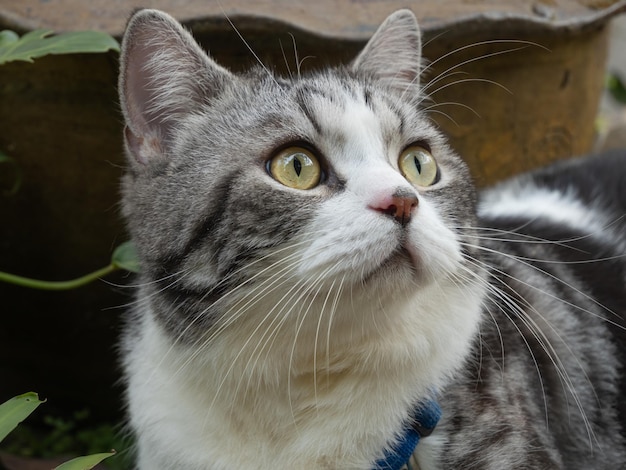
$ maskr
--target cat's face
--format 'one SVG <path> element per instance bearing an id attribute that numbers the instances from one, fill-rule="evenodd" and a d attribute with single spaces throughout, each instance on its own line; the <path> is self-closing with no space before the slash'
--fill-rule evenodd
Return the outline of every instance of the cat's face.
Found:
<path id="1" fill-rule="evenodd" d="M 419 108 L 419 33 L 413 16 L 405 12 L 390 17 L 350 67 L 292 79 L 276 78 L 261 67 L 244 76 L 235 76 L 218 66 L 169 18 L 157 12 L 131 24 L 123 53 L 121 86 L 130 170 L 124 182 L 124 211 L 141 258 L 145 280 L 156 281 L 172 306 L 178 305 L 178 319 L 224 320 L 228 309 L 273 309 L 303 313 L 313 302 L 357 305 L 380 303 L 382 308 L 430 289 L 444 295 L 447 289 L 467 279 L 462 235 L 474 221 L 474 192 L 467 169 Z"/>

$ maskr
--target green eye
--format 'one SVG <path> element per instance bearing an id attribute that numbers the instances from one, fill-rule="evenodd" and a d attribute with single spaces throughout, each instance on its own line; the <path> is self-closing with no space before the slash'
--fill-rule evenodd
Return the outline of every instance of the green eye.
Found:
<path id="1" fill-rule="evenodd" d="M 321 168 L 318 160 L 312 153 L 305 149 L 298 147 L 289 147 L 279 153 L 270 160 L 269 166 L 269 170 L 272 177 L 282 184 L 291 188 L 304 190 L 311 189 L 319 184 L 321 176 Z"/>
<path id="2" fill-rule="evenodd" d="M 438 168 L 435 160 L 429 151 L 422 147 L 418 146 L 411 146 L 404 151 L 400 156 L 399 161 L 399 168 L 406 179 L 411 183 L 417 186 L 426 187 L 430 186 L 437 182 L 438 176 Z"/>

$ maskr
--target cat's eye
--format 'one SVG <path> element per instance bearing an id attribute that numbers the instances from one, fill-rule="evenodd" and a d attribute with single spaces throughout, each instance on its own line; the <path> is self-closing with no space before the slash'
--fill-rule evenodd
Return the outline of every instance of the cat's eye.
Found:
<path id="1" fill-rule="evenodd" d="M 427 187 L 432 185 L 438 181 L 439 175 L 438 167 L 434 158 L 428 150 L 420 146 L 415 145 L 408 148 L 401 153 L 399 160 L 399 168 L 406 179 L 411 183 L 417 186 L 423 187 Z"/>
<path id="2" fill-rule="evenodd" d="M 322 172 L 320 164 L 317 158 L 309 151 L 300 147 L 290 147 L 283 150 L 273 157 L 269 162 L 268 169 L 272 177 L 285 186 L 292 188 L 304 190 L 311 189 L 319 184 Z"/>

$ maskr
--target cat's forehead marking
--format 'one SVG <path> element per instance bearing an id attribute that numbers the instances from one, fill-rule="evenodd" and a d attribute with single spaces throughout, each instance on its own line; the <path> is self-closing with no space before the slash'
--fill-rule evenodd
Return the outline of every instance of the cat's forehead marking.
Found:
<path id="1" fill-rule="evenodd" d="M 402 120 L 386 100 L 364 92 L 365 89 L 350 89 L 330 96 L 326 93 L 314 93 L 309 96 L 307 118 L 315 122 L 314 126 L 319 133 L 315 143 L 323 152 L 339 178 L 345 181 L 348 188 L 367 204 L 374 198 L 401 188 L 411 191 L 411 187 L 397 169 L 396 158 L 402 144 Z"/>
<path id="2" fill-rule="evenodd" d="M 346 106 L 342 115 L 339 116 L 339 121 L 338 126 L 343 132 L 347 148 L 351 150 L 346 156 L 352 160 L 356 160 L 360 162 L 369 160 L 369 157 L 376 155 L 384 155 L 381 124 L 379 119 L 372 110 L 364 103 L 358 103 L 353 101 Z"/>
<path id="3" fill-rule="evenodd" d="M 320 144 L 332 153 L 329 158 L 341 156 L 341 160 L 348 161 L 352 163 L 375 159 L 386 159 L 386 149 L 391 139 L 390 135 L 397 138 L 402 132 L 402 118 L 394 114 L 384 101 L 375 101 L 370 94 L 364 90 L 357 90 L 344 87 L 333 93 L 322 90 L 314 91 L 304 98 L 301 106 L 306 116 L 319 135 L 316 144 Z"/>

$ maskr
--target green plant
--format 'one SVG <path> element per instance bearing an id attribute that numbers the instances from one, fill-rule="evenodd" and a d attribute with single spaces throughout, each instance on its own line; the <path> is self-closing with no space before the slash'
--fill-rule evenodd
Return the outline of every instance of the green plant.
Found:
<path id="1" fill-rule="evenodd" d="M 0 65 L 13 61 L 24 61 L 31 62 L 36 58 L 51 54 L 86 53 L 105 52 L 109 50 L 119 51 L 119 44 L 115 39 L 106 33 L 91 31 L 72 32 L 51 36 L 52 31 L 46 30 L 36 30 L 19 37 L 14 31 L 4 30 L 0 32 Z M 96 271 L 72 280 L 64 281 L 46 281 L 28 278 L 0 271 L 0 281 L 11 283 L 26 287 L 48 290 L 65 290 L 79 287 L 120 269 L 124 269 L 133 272 L 138 272 L 138 264 L 133 246 L 128 242 L 119 246 L 115 249 L 109 265 Z M 16 193 L 21 185 L 22 177 L 19 167 L 14 159 L 0 151 L 0 164 L 11 165 L 13 169 L 14 179 L 10 189 L 3 191 L 7 195 L 12 195 Z"/>
<path id="2" fill-rule="evenodd" d="M 0 31 L 0 65 L 13 61 L 22 61 L 33 62 L 33 59 L 52 54 L 87 53 L 105 52 L 111 50 L 119 52 L 120 48 L 118 42 L 108 34 L 96 31 L 86 31 L 72 32 L 51 36 L 53 31 L 40 29 L 27 33 L 20 38 L 15 32 L 8 30 Z"/>
<path id="3" fill-rule="evenodd" d="M 114 251 L 109 265 L 93 272 L 72 280 L 62 281 L 48 281 L 29 278 L 4 272 L 0 272 L 0 281 L 2 281 L 26 287 L 44 290 L 66 290 L 80 287 L 111 273 L 118 270 L 124 270 L 132 272 L 139 272 L 139 266 L 136 254 L 135 249 L 131 242 L 125 242 L 118 246 Z"/>
<path id="4" fill-rule="evenodd" d="M 44 401 L 40 400 L 37 394 L 31 392 L 15 397 L 0 405 L 0 442 L 4 440 L 17 426 L 41 405 Z M 55 468 L 55 470 L 89 470 L 99 463 L 115 454 L 114 449 L 110 452 L 93 454 L 73 459 Z"/>
<path id="5" fill-rule="evenodd" d="M 106 33 L 91 31 L 76 32 L 54 35 L 48 30 L 38 30 L 27 33 L 20 37 L 13 31 L 5 30 L 0 32 L 0 65 L 13 61 L 33 62 L 33 59 L 52 54 L 91 53 L 113 50 L 119 52 L 120 48 L 118 42 Z M 106 441 L 111 442 L 113 434 L 112 428 L 103 427 L 93 431 L 77 430 L 74 421 L 47 417 L 46 424 L 53 430 L 47 439 L 30 440 L 38 445 L 51 445 L 49 451 L 68 452 L 68 442 L 88 444 L 88 455 L 71 460 L 59 466 L 56 470 L 89 470 L 116 452 L 96 453 L 95 448 L 101 446 L 103 442 L 100 438 L 106 436 Z M 95 272 L 70 281 L 58 282 L 41 281 L 5 273 L 0 273 L 0 280 L 28 287 L 57 290 L 74 288 L 83 285 L 118 269 L 137 271 L 138 267 L 134 249 L 130 243 L 124 243 L 115 249 L 109 266 Z M 0 443 L 25 419 L 43 403 L 35 393 L 27 393 L 11 399 L 0 405 Z M 0 150 L 0 163 L 3 168 L 10 168 L 10 187 L 1 192 L 6 196 L 16 195 L 22 181 L 22 174 L 19 166 L 15 159 Z M 68 432 L 75 435 L 68 439 Z M 28 430 L 21 435 L 29 435 Z"/>
<path id="6" fill-rule="evenodd" d="M 611 73 L 607 75 L 605 84 L 606 88 L 610 95 L 614 99 L 619 103 L 626 104 L 626 87 L 620 75 L 616 73 Z"/>

